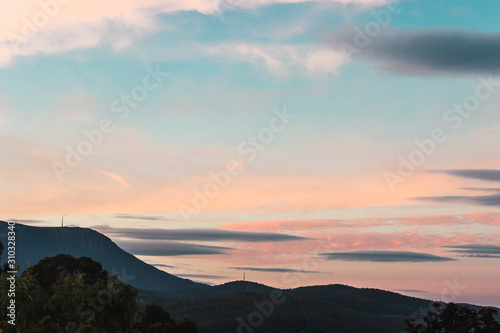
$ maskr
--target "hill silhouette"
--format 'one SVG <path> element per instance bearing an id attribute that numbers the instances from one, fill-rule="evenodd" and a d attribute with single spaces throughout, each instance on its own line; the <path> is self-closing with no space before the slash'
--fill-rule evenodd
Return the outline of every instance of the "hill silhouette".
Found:
<path id="1" fill-rule="evenodd" d="M 177 292 L 168 294 L 140 292 L 138 298 L 144 303 L 153 301 L 162 305 L 175 317 L 190 316 L 196 323 L 201 333 L 236 332 L 247 333 L 251 330 L 257 332 L 294 332 L 306 326 L 317 327 L 325 332 L 346 333 L 367 332 L 398 333 L 404 330 L 406 318 L 416 313 L 427 311 L 433 301 L 410 297 L 391 292 L 376 289 L 356 288 L 340 284 L 317 286 L 312 286 L 281 290 L 248 281 L 234 281 L 222 285 L 202 288 L 185 292 Z M 277 291 L 281 293 L 279 299 L 284 301 L 271 304 L 272 293 Z M 262 317 L 262 324 L 255 326 L 250 324 L 259 322 Z"/>
<path id="2" fill-rule="evenodd" d="M 338 284 L 302 287 L 294 289 L 278 289 L 251 281 L 235 281 L 213 286 L 198 283 L 169 274 L 142 261 L 118 247 L 112 240 L 92 229 L 75 227 L 35 227 L 16 224 L 16 256 L 22 270 L 46 257 L 51 257 L 60 254 L 69 254 L 77 258 L 84 256 L 89 257 L 101 263 L 104 269 L 110 269 L 123 274 L 123 279 L 139 289 L 138 301 L 142 304 L 153 302 L 161 305 L 177 319 L 189 316 L 195 321 L 201 333 L 235 332 L 240 333 L 267 332 L 295 332 L 304 327 L 317 327 L 325 332 L 346 333 L 369 332 L 378 333 L 399 333 L 404 330 L 406 318 L 413 315 L 425 315 L 430 308 L 433 301 L 406 296 L 392 292 L 375 289 L 357 288 Z M 7 223 L 0 221 L 0 240 L 6 244 Z M 482 307 L 472 306 L 475 310 Z"/>
<path id="3" fill-rule="evenodd" d="M 88 228 L 72 227 L 35 227 L 16 223 L 16 260 L 21 267 L 21 271 L 32 265 L 38 263 L 41 259 L 59 254 L 70 254 L 76 258 L 84 256 L 89 257 L 101 263 L 104 269 L 109 270 L 122 274 L 121 278 L 139 289 L 162 291 L 170 291 L 183 290 L 201 287 L 203 284 L 171 275 L 148 264 L 121 249 L 111 239 L 96 231 Z M 0 240 L 6 245 L 7 223 L 0 220 Z"/>

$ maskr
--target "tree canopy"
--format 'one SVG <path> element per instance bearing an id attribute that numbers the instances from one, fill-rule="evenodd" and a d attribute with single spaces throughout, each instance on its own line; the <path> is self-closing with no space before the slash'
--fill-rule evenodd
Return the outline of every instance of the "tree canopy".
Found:
<path id="1" fill-rule="evenodd" d="M 441 303 L 436 302 L 433 305 L 437 312 L 430 311 L 419 323 L 413 317 L 406 319 L 406 332 L 417 333 L 496 333 L 500 332 L 500 323 L 494 317 L 498 312 L 492 308 L 482 308 L 476 311 L 464 305 L 449 303 L 443 308 Z"/>
<path id="2" fill-rule="evenodd" d="M 11 297 L 7 295 L 9 282 L 4 273 L 1 279 L 1 310 L 0 328 L 5 332 L 28 332 L 32 333 L 59 332 L 69 333 L 146 332 L 198 333 L 195 323 L 188 319 L 176 323 L 164 309 L 154 304 L 146 306 L 145 311 L 139 307 L 136 300 L 137 290 L 132 286 L 120 280 L 118 276 L 102 269 L 102 265 L 88 257 L 75 258 L 66 254 L 61 254 L 54 257 L 45 258 L 35 265 L 28 268 L 17 278 L 15 295 L 16 315 L 16 326 L 11 325 L 5 320 L 7 303 Z"/>

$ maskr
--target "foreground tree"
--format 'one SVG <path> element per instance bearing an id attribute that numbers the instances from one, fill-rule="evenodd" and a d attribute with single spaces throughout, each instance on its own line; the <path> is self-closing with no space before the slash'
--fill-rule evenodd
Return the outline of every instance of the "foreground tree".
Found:
<path id="1" fill-rule="evenodd" d="M 183 318 L 181 321 L 177 322 L 172 318 L 168 312 L 163 309 L 163 307 L 154 303 L 148 303 L 144 308 L 144 310 L 141 314 L 141 319 L 136 326 L 138 331 L 138 332 L 151 333 L 162 333 L 166 332 L 173 333 L 197 333 L 199 332 L 195 323 L 189 318 Z"/>
<path id="2" fill-rule="evenodd" d="M 482 308 L 476 311 L 471 309 L 466 306 L 453 303 L 449 303 L 441 310 L 442 304 L 437 302 L 433 304 L 437 312 L 430 311 L 422 321 L 417 323 L 416 319 L 411 317 L 406 320 L 406 332 L 417 333 L 500 333 L 500 323 L 494 317 L 497 313 L 496 309 L 488 308 Z"/>
<path id="3" fill-rule="evenodd" d="M 8 294 L 9 283 L 6 272 L 0 277 L 0 299 L 1 307 L 0 332 L 19 332 L 42 333 L 51 332 L 74 333 L 126 333 L 133 332 L 176 333 L 198 333 L 197 327 L 191 319 L 184 319 L 177 323 L 162 307 L 155 304 L 148 304 L 143 311 L 136 303 L 137 290 L 132 286 L 118 279 L 118 277 L 102 269 L 102 265 L 88 257 L 75 258 L 66 254 L 61 254 L 54 257 L 46 258 L 23 272 L 16 280 L 15 301 L 16 313 L 15 326 L 7 324 L 7 305 L 11 298 Z"/>
<path id="4" fill-rule="evenodd" d="M 128 332 L 132 331 L 134 315 L 139 311 L 135 298 L 137 294 L 135 288 L 121 281 L 115 276 L 102 269 L 102 265 L 87 257 L 75 258 L 69 255 L 62 254 L 57 256 L 43 259 L 37 264 L 27 269 L 16 280 L 16 322 L 15 331 L 13 326 L 4 322 L 0 324 L 5 332 Z M 8 281 L 3 277 L 1 281 L 2 317 L 5 318 L 5 302 L 9 300 L 6 293 Z"/>

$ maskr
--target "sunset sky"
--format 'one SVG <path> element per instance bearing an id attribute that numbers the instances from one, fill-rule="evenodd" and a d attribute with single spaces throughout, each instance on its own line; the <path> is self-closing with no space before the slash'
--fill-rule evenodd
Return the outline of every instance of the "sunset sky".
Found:
<path id="1" fill-rule="evenodd" d="M 32 0 L 3 4 L 0 13 L 0 219 L 36 226 L 58 226 L 64 213 L 66 225 L 95 228 L 138 257 L 170 273 L 206 283 L 217 284 L 243 278 L 281 288 L 333 283 L 390 290 L 417 297 L 500 306 L 500 113 L 500 35 L 498 21 L 500 3 L 463 1 L 302 0 L 190 0 L 182 1 L 84 0 Z"/>

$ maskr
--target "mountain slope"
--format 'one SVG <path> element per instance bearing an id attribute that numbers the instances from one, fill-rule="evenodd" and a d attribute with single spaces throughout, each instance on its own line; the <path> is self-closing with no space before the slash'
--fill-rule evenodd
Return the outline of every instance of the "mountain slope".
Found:
<path id="1" fill-rule="evenodd" d="M 153 301 L 164 306 L 177 320 L 188 315 L 197 323 L 201 333 L 240 332 L 294 332 L 306 326 L 321 328 L 324 332 L 349 333 L 363 332 L 398 333 L 404 329 L 404 320 L 413 314 L 419 319 L 429 311 L 431 301 L 402 295 L 395 293 L 376 289 L 356 288 L 344 285 L 313 286 L 281 290 L 250 281 L 235 281 L 216 286 L 209 286 L 173 276 L 145 263 L 121 249 L 107 237 L 94 230 L 84 228 L 34 227 L 16 224 L 16 258 L 23 269 L 46 257 L 63 253 L 70 254 L 76 257 L 87 256 L 101 263 L 105 269 L 111 269 L 124 275 L 124 279 L 139 289 L 138 300 L 143 304 Z M 6 245 L 7 222 L 0 222 L 0 240 Z M 2 263 L 6 261 L 6 252 L 4 252 Z"/>
<path id="2" fill-rule="evenodd" d="M 185 296 L 185 298 L 174 300 L 169 296 L 151 293 L 140 293 L 139 298 L 142 302 L 154 301 L 163 305 L 176 319 L 187 315 L 196 322 L 201 333 L 240 332 L 288 332 L 294 332 L 307 326 L 316 327 L 326 332 L 345 333 L 398 333 L 404 330 L 406 318 L 412 315 L 420 316 L 430 310 L 431 301 L 406 296 L 391 292 L 374 289 L 363 289 L 342 285 L 311 286 L 292 289 L 280 290 L 250 282 L 236 281 L 219 286 L 204 288 L 196 298 L 193 293 L 174 293 L 178 296 Z M 278 291 L 278 296 L 271 294 Z M 271 303 L 272 299 L 279 301 Z M 209 294 L 206 289 L 212 290 Z"/>
<path id="3" fill-rule="evenodd" d="M 20 224 L 16 224 L 16 258 L 22 270 L 37 263 L 41 259 L 63 253 L 76 257 L 87 256 L 101 263 L 106 270 L 111 269 L 117 273 L 122 273 L 122 279 L 136 287 L 142 289 L 161 291 L 165 292 L 183 290 L 201 287 L 205 285 L 177 277 L 160 270 L 142 261 L 118 247 L 112 240 L 96 231 L 88 228 L 70 227 L 33 227 Z M 7 222 L 0 221 L 0 240 L 6 245 Z M 5 262 L 6 252 L 2 257 L 2 263 Z"/>
<path id="4" fill-rule="evenodd" d="M 203 286 L 195 289 L 172 292 L 168 293 L 170 298 L 180 300 L 194 300 L 211 299 L 220 298 L 232 295 L 239 292 L 243 292 L 247 291 L 259 294 L 268 294 L 274 290 L 274 288 L 258 283 L 247 281 L 232 281 L 224 284 L 212 286 Z"/>
<path id="5" fill-rule="evenodd" d="M 146 292 L 140 291 L 138 299 L 144 303 L 153 301 L 164 306 L 177 320 L 187 315 L 196 322 L 201 333 L 240 332 L 265 332 L 282 333 L 295 332 L 306 326 L 321 328 L 324 332 L 347 333 L 392 333 L 401 333 L 405 327 L 405 320 L 412 315 L 420 319 L 431 310 L 433 301 L 406 296 L 396 293 L 377 289 L 359 288 L 336 284 L 304 287 L 280 290 L 253 282 L 245 281 L 234 281 L 225 284 L 180 292 L 162 293 Z M 469 307 L 479 309 L 479 305 Z M 279 301 L 271 304 L 272 299 Z"/>

